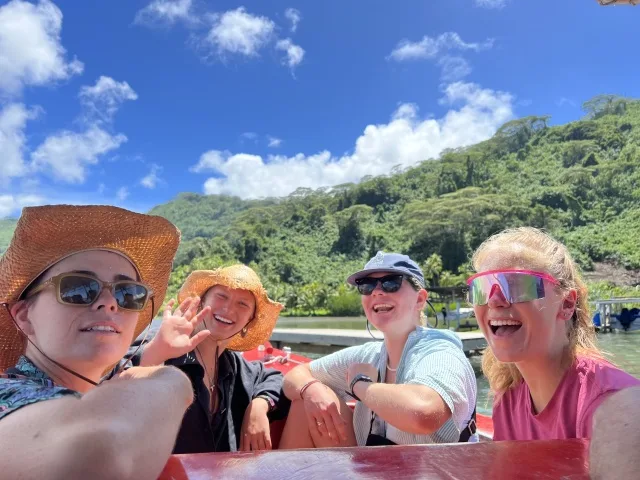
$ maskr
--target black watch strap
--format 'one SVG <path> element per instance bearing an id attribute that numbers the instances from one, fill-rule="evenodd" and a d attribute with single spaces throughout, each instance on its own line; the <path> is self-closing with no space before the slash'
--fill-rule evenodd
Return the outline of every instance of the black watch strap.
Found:
<path id="1" fill-rule="evenodd" d="M 353 398 L 358 401 L 362 400 L 357 396 L 353 390 L 356 384 L 357 383 L 361 381 L 369 383 L 373 383 L 373 381 L 369 376 L 362 374 L 357 374 L 352 380 L 350 384 L 349 389 L 346 393 Z"/>

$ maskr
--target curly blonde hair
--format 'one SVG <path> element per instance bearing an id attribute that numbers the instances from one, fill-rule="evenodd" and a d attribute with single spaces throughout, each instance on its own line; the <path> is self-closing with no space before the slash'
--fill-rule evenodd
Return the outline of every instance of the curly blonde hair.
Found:
<path id="1" fill-rule="evenodd" d="M 573 361 L 577 355 L 599 358 L 604 357 L 597 345 L 597 340 L 588 305 L 588 291 L 577 266 L 566 246 L 541 230 L 529 226 L 505 230 L 492 236 L 480 245 L 473 255 L 472 262 L 477 272 L 488 254 L 496 254 L 512 263 L 514 268 L 536 268 L 550 274 L 559 281 L 559 291 L 564 292 L 574 289 L 577 293 L 576 307 L 571 320 L 567 322 L 568 350 L 569 360 Z M 484 352 L 482 362 L 482 370 L 489 383 L 493 393 L 499 395 L 520 383 L 522 377 L 515 364 L 500 362 L 489 346 Z"/>

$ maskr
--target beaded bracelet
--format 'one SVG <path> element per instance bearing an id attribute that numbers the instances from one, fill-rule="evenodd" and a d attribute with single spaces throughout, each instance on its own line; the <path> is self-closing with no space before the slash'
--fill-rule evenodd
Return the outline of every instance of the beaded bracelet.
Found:
<path id="1" fill-rule="evenodd" d="M 306 390 L 309 387 L 313 384 L 315 383 L 319 383 L 319 380 L 315 379 L 306 383 L 300 390 L 300 398 L 304 400 L 303 395 Z"/>

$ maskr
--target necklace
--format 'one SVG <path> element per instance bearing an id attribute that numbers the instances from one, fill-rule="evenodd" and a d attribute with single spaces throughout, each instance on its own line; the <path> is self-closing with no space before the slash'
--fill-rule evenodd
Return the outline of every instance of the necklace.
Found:
<path id="1" fill-rule="evenodd" d="M 395 372 L 397 371 L 397 367 L 394 369 L 390 367 L 388 362 L 387 360 L 386 368 L 391 372 Z"/>
<path id="2" fill-rule="evenodd" d="M 210 403 L 211 411 L 215 411 L 217 402 L 217 396 L 216 383 L 210 374 L 206 366 L 206 361 L 205 363 L 204 358 L 196 346 L 196 351 L 198 356 L 200 357 L 200 361 L 203 368 L 205 372 L 206 376 L 209 381 L 209 388 L 208 388 L 210 396 Z M 213 368 L 217 368 L 217 364 L 216 366 Z"/>

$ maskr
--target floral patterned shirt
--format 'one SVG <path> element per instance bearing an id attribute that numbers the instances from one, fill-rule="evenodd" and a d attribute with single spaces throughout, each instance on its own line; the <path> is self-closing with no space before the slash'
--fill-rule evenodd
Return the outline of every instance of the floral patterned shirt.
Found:
<path id="1" fill-rule="evenodd" d="M 26 356 L 21 356 L 16 366 L 4 373 L 0 374 L 0 419 L 22 407 L 42 401 L 54 399 L 69 395 L 80 397 L 80 393 L 55 384 L 46 373 L 40 370 Z"/>

